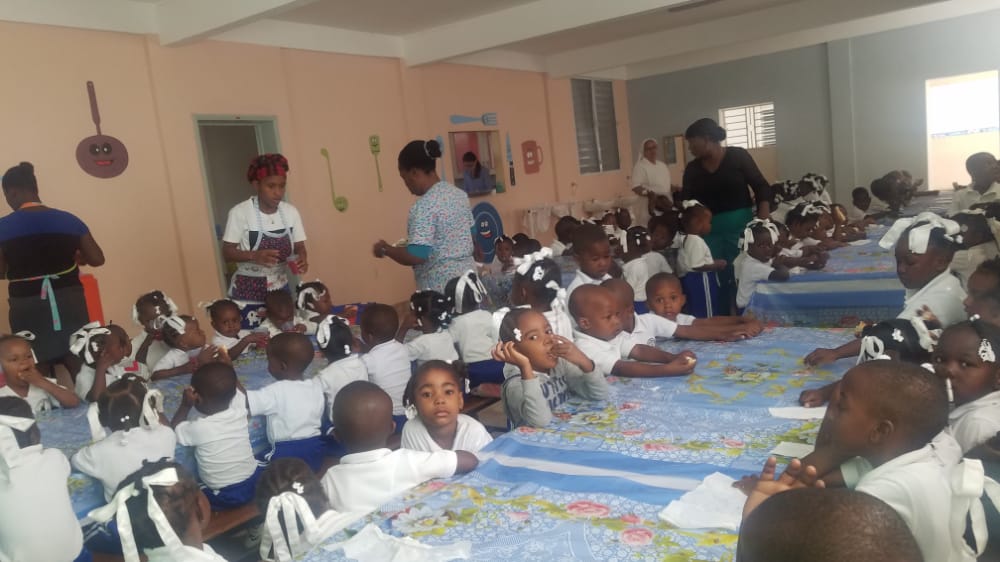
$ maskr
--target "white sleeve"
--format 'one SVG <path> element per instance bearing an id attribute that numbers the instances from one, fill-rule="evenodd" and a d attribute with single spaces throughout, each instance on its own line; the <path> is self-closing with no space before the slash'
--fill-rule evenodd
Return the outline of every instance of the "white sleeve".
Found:
<path id="1" fill-rule="evenodd" d="M 1000 431 L 1000 419 L 995 419 L 987 415 L 973 415 L 967 414 L 957 423 L 951 426 L 951 432 L 953 437 L 960 445 L 963 452 L 964 453 L 977 446 L 981 445 L 994 436 Z"/>
<path id="2" fill-rule="evenodd" d="M 429 452 L 435 450 L 431 445 L 430 441 L 432 441 L 424 425 L 416 418 L 405 423 L 402 431 L 401 444 L 401 448 L 419 451 L 425 451 Z"/>
<path id="3" fill-rule="evenodd" d="M 645 187 L 649 184 L 645 168 L 641 162 L 637 162 L 633 168 L 632 179 L 632 187 Z"/>
<path id="4" fill-rule="evenodd" d="M 645 284 L 651 275 L 644 259 L 640 257 L 626 263 L 623 268 L 624 277 L 635 293 L 645 293 Z"/>
<path id="5" fill-rule="evenodd" d="M 749 273 L 751 281 L 764 281 L 769 279 L 771 273 L 774 271 L 774 267 L 768 264 L 754 260 L 752 261 Z M 746 261 L 750 263 L 750 260 Z"/>
<path id="6" fill-rule="evenodd" d="M 699 236 L 698 236 L 694 245 L 693 254 L 690 259 L 690 263 L 694 269 L 695 268 L 713 264 L 713 257 L 707 243 Z"/>
<path id="7" fill-rule="evenodd" d="M 174 429 L 177 441 L 177 443 L 183 446 L 196 446 L 200 444 L 199 433 L 197 430 L 197 424 L 190 421 L 183 421 L 177 425 Z"/>
<path id="8" fill-rule="evenodd" d="M 269 387 L 262 388 L 264 389 L 247 391 L 247 397 L 250 414 L 254 416 L 259 415 L 269 415 L 275 413 L 277 408 L 277 400 L 275 394 Z"/>
<path id="9" fill-rule="evenodd" d="M 171 349 L 158 361 L 152 370 L 154 372 L 176 368 L 182 366 L 188 362 L 187 356 L 185 352 L 175 353 L 179 350 Z"/>
<path id="10" fill-rule="evenodd" d="M 654 336 L 658 338 L 672 338 L 676 331 L 678 324 L 666 318 L 657 315 L 653 313 L 647 313 L 642 315 L 642 320 L 646 326 L 650 328 Z"/>
<path id="11" fill-rule="evenodd" d="M 872 466 L 868 461 L 861 457 L 855 457 L 841 464 L 840 469 L 842 474 L 845 487 L 853 489 L 857 486 L 859 482 L 866 474 L 872 470 Z"/>
<path id="12" fill-rule="evenodd" d="M 223 241 L 228 243 L 241 244 L 245 235 L 247 230 L 244 217 L 242 216 L 241 209 L 242 204 L 237 204 L 229 210 L 226 224 L 223 236 Z"/>
<path id="13" fill-rule="evenodd" d="M 420 360 L 427 357 L 430 347 L 427 340 L 429 339 L 422 335 L 417 337 L 405 344 L 409 358 L 412 361 Z"/>
<path id="14" fill-rule="evenodd" d="M 299 212 L 296 207 L 290 204 L 286 204 L 290 212 L 285 213 L 292 227 L 293 243 L 302 242 L 307 239 L 306 232 Z"/>
<path id="15" fill-rule="evenodd" d="M 575 343 L 585 355 L 586 355 L 597 365 L 597 370 L 606 375 L 611 375 L 618 361 L 622 360 L 622 350 L 623 344 L 615 343 L 615 345 L 599 346 L 591 341 L 579 338 Z M 635 342 L 631 340 L 629 343 L 634 346 Z"/>
<path id="16" fill-rule="evenodd" d="M 92 477 L 99 478 L 97 460 L 94 453 L 95 448 L 100 442 L 84 447 L 75 453 L 71 458 L 71 464 L 77 470 Z"/>
<path id="17" fill-rule="evenodd" d="M 443 478 L 447 478 L 453 476 L 457 469 L 457 455 L 455 451 L 445 450 L 433 452 L 414 452 L 415 462 L 414 466 L 418 468 L 419 473 L 424 481 L 432 479 Z"/>

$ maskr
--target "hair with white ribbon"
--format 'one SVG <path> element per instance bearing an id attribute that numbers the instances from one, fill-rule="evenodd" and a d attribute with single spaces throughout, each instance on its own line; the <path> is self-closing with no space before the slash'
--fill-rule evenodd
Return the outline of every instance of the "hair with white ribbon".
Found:
<path id="1" fill-rule="evenodd" d="M 32 342 L 34 342 L 36 338 L 35 334 L 32 332 L 27 330 L 23 330 L 12 334 L 27 341 L 31 347 L 31 352 L 33 360 L 37 365 L 38 361 L 37 356 L 33 348 Z"/>
<path id="2" fill-rule="evenodd" d="M 926 253 L 931 235 L 938 229 L 941 233 L 943 239 L 954 244 L 961 244 L 962 240 L 961 231 L 961 226 L 955 221 L 941 217 L 931 212 L 924 212 L 915 217 L 897 219 L 879 242 L 880 247 L 887 249 L 893 248 L 904 233 L 908 232 L 907 241 L 910 253 L 921 254 Z"/>
<path id="3" fill-rule="evenodd" d="M 134 323 L 144 328 L 147 328 L 139 321 L 139 305 L 149 303 L 153 305 L 156 317 L 177 314 L 178 308 L 172 299 L 158 290 L 143 295 L 137 300 L 132 309 L 132 318 Z"/>
<path id="4" fill-rule="evenodd" d="M 162 392 L 155 389 L 148 390 L 143 398 L 138 420 L 132 420 L 130 414 L 126 414 L 119 422 L 132 428 L 138 427 L 142 429 L 147 429 L 160 425 L 160 414 L 164 411 L 163 404 L 164 398 Z M 104 439 L 109 435 L 101 421 L 99 402 L 92 402 L 88 407 L 86 416 L 92 439 L 96 442 Z M 121 436 L 120 444 L 126 445 L 128 434 L 132 429 L 124 431 Z"/>
<path id="5" fill-rule="evenodd" d="M 299 285 L 297 290 L 296 305 L 299 310 L 315 311 L 308 306 L 323 297 L 327 292 L 326 287 L 318 279 L 312 282 Z"/>
<path id="6" fill-rule="evenodd" d="M 362 514 L 354 513 L 340 513 L 330 510 L 316 518 L 305 498 L 293 491 L 287 491 L 273 497 L 269 500 L 262 533 L 259 554 L 262 560 L 288 562 L 309 551 L 313 546 L 322 542 L 357 519 Z"/>
<path id="7" fill-rule="evenodd" d="M 740 247 L 743 252 L 747 251 L 750 245 L 756 242 L 753 230 L 762 228 L 766 229 L 771 239 L 772 243 L 777 243 L 780 236 L 777 226 L 768 219 L 754 219 L 746 225 L 741 238 Z"/>
<path id="8" fill-rule="evenodd" d="M 913 327 L 918 337 L 918 343 L 922 349 L 928 352 L 933 352 L 937 339 L 942 331 L 937 329 L 933 330 L 929 329 L 921 315 L 917 315 L 910 318 L 910 323 Z"/>
<path id="9" fill-rule="evenodd" d="M 861 338 L 861 349 L 857 360 L 857 364 L 865 363 L 869 361 L 892 358 L 885 353 L 885 344 L 878 336 L 870 335 Z"/>
<path id="10" fill-rule="evenodd" d="M 0 474 L 5 475 L 9 481 L 9 470 L 18 466 L 23 459 L 23 454 L 21 448 L 13 431 L 26 432 L 36 423 L 34 418 L 23 417 L 8 415 L 0 415 Z"/>
<path id="11" fill-rule="evenodd" d="M 829 182 L 829 179 L 825 176 L 811 172 L 804 175 L 800 181 L 811 185 L 817 193 L 822 193 Z"/>
<path id="12" fill-rule="evenodd" d="M 97 357 L 103 349 L 103 339 L 98 341 L 97 336 L 107 335 L 111 334 L 110 330 L 101 326 L 99 322 L 95 321 L 85 325 L 70 336 L 70 352 L 79 357 L 89 366 L 94 365 Z"/>
<path id="13" fill-rule="evenodd" d="M 681 202 L 682 211 L 686 211 L 693 208 L 698 207 L 703 207 L 704 205 L 699 201 L 695 199 L 688 199 Z"/>
<path id="14" fill-rule="evenodd" d="M 539 271 L 540 268 L 533 267 L 546 258 L 551 258 L 553 254 L 551 248 L 545 247 L 539 251 L 531 253 L 519 258 L 514 258 L 515 271 L 523 277 L 531 277 L 533 281 L 540 281 L 544 276 L 544 271 Z M 529 276 L 529 272 L 533 275 Z"/>
<path id="15" fill-rule="evenodd" d="M 469 270 L 456 278 L 457 279 L 453 295 L 448 295 L 453 298 L 453 309 L 455 314 L 461 314 L 464 312 L 465 298 L 466 291 L 468 290 L 472 298 L 477 305 L 481 304 L 487 295 L 487 290 L 473 270 Z M 525 258 L 514 258 L 514 263 L 520 267 L 529 256 L 525 256 Z M 538 252 L 529 255 L 532 256 L 543 252 Z M 544 248 L 543 251 L 547 249 L 551 255 L 551 250 Z"/>
<path id="16" fill-rule="evenodd" d="M 174 331 L 179 335 L 184 335 L 186 330 L 186 320 L 180 316 L 176 315 L 168 315 L 170 316 L 161 315 L 154 320 L 154 329 L 161 330 L 168 327 Z"/>
<path id="17" fill-rule="evenodd" d="M 331 328 L 335 322 L 349 327 L 349 323 L 347 319 L 331 314 L 322 319 L 317 325 L 316 337 L 317 343 L 321 349 L 326 349 L 329 345 L 331 341 Z M 349 355 L 352 351 L 348 344 L 345 348 L 345 354 Z"/>

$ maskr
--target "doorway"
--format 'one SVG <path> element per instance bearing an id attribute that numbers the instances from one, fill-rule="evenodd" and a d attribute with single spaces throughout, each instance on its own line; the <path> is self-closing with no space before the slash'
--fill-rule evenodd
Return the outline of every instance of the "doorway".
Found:
<path id="1" fill-rule="evenodd" d="M 932 189 L 951 189 L 953 182 L 966 185 L 970 180 L 965 165 L 966 158 L 975 153 L 986 152 L 996 155 L 1000 149 L 1000 84 L 997 71 L 983 72 L 928 80 L 926 84 L 928 167 L 928 186 Z"/>
<path id="2" fill-rule="evenodd" d="M 246 179 L 246 171 L 251 159 L 260 154 L 280 152 L 275 118 L 269 117 L 213 116 L 195 116 L 197 139 L 206 189 L 206 195 L 212 226 L 212 236 L 223 295 L 228 289 L 230 279 L 236 267 L 223 261 L 221 250 L 222 239 L 229 210 L 235 205 L 247 199 L 252 193 Z"/>

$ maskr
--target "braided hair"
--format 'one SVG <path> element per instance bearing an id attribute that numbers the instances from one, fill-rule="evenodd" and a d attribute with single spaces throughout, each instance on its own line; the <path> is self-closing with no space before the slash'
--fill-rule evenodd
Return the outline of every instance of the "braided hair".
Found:
<path id="1" fill-rule="evenodd" d="M 99 396 L 97 403 L 100 423 L 113 431 L 134 429 L 139 426 L 142 413 L 143 402 L 146 398 L 147 389 L 142 379 L 134 375 L 129 374 L 107 386 L 106 390 Z"/>
<path id="2" fill-rule="evenodd" d="M 153 307 L 153 319 L 161 316 L 168 316 L 176 313 L 176 306 L 171 299 L 160 290 L 154 290 L 138 297 L 133 308 L 133 319 L 141 325 L 139 321 L 140 313 L 144 307 Z"/>
<path id="3" fill-rule="evenodd" d="M 254 501 L 261 513 L 267 513 L 269 503 L 272 497 L 279 495 L 285 492 L 293 492 L 299 494 L 305 499 L 313 513 L 314 517 L 318 517 L 331 509 L 328 498 L 325 494 L 317 476 L 301 458 L 288 457 L 273 460 L 261 475 L 257 483 Z"/>
<path id="4" fill-rule="evenodd" d="M 240 308 L 238 304 L 231 300 L 227 299 L 220 299 L 215 301 L 214 301 L 206 307 L 212 321 L 217 322 L 219 318 L 218 317 L 225 309 L 234 310 L 239 316 L 240 312 Z"/>
<path id="5" fill-rule="evenodd" d="M 626 252 L 632 252 L 635 250 L 640 250 L 644 245 L 648 245 L 650 241 L 650 235 L 647 229 L 641 226 L 636 226 L 629 228 L 626 232 Z"/>
<path id="6" fill-rule="evenodd" d="M 416 291 L 410 298 L 410 307 L 418 318 L 418 322 L 422 322 L 425 318 L 431 325 L 431 326 L 438 330 L 445 328 L 451 323 L 452 317 L 451 307 L 447 298 L 439 292 L 430 290 Z"/>
<path id="7" fill-rule="evenodd" d="M 920 319 L 910 320 L 897 318 L 883 321 L 873 325 L 866 326 L 861 333 L 863 347 L 858 362 L 865 362 L 879 358 L 871 353 L 866 352 L 867 348 L 864 344 L 865 338 L 871 338 L 877 340 L 883 354 L 890 351 L 895 352 L 899 360 L 908 363 L 921 364 L 930 360 L 932 350 L 926 346 L 927 338 L 921 343 L 921 335 L 913 322 L 924 322 Z"/>
<path id="8" fill-rule="evenodd" d="M 522 316 L 530 313 L 541 314 L 529 308 L 518 308 L 509 311 L 502 320 L 499 329 L 499 338 L 502 343 L 512 342 L 516 342 L 520 341 L 517 330 Z"/>
<path id="9" fill-rule="evenodd" d="M 525 273 L 515 272 L 514 283 L 525 288 L 533 301 L 537 303 L 551 303 L 558 297 L 562 276 L 561 270 L 556 261 L 550 258 L 543 258 L 532 263 Z"/>
<path id="10" fill-rule="evenodd" d="M 286 176 L 290 170 L 287 159 L 282 155 L 278 153 L 272 154 L 264 154 L 254 157 L 251 161 L 247 171 L 247 180 L 251 183 L 262 180 L 267 177 L 272 176 Z"/>
<path id="11" fill-rule="evenodd" d="M 452 312 L 456 316 L 479 310 L 483 302 L 488 296 L 477 274 L 470 269 L 463 275 L 450 279 L 445 286 L 445 295 L 449 302 Z M 461 292 L 459 292 L 460 281 L 462 286 Z"/>
<path id="12" fill-rule="evenodd" d="M 317 346 L 330 363 L 337 361 L 346 357 L 352 353 L 354 337 L 347 322 L 342 318 L 331 315 L 320 322 L 321 326 L 318 330 L 327 330 L 324 326 L 328 324 L 328 337 L 317 335 Z"/>
<path id="13" fill-rule="evenodd" d="M 125 478 L 118 486 L 118 490 L 134 484 L 138 494 L 125 501 L 128 511 L 137 549 L 141 551 L 165 546 L 160 534 L 148 513 L 148 496 L 151 492 L 177 537 L 183 537 L 193 514 L 198 508 L 198 498 L 201 493 L 198 483 L 187 469 L 178 464 L 164 458 L 154 462 L 144 461 L 142 468 Z M 142 479 L 171 468 L 175 469 L 178 477 L 177 483 L 171 486 L 147 486 L 142 484 Z"/>

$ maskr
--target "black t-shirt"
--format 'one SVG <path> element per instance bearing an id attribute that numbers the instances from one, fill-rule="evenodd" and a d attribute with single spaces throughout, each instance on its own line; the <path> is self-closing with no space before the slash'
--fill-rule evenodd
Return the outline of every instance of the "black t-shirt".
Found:
<path id="1" fill-rule="evenodd" d="M 688 163 L 685 169 L 681 199 L 696 199 L 716 214 L 755 206 L 747 186 L 752 188 L 757 201 L 771 201 L 772 197 L 770 185 L 758 168 L 752 157 L 745 149 L 738 147 L 727 147 L 718 169 L 714 172 L 707 171 L 699 160 L 694 160 Z"/>
<path id="2" fill-rule="evenodd" d="M 17 280 L 50 275 L 72 270 L 51 281 L 53 289 L 71 286 L 80 285 L 78 270 L 74 269 L 76 256 L 81 244 L 81 237 L 89 232 L 87 226 L 78 218 L 70 213 L 55 209 L 20 210 L 0 218 L 0 246 L 7 264 L 6 278 L 12 281 L 9 285 L 9 297 L 20 297 L 39 296 L 42 282 L 38 280 L 13 282 Z"/>

